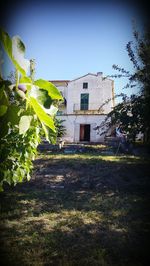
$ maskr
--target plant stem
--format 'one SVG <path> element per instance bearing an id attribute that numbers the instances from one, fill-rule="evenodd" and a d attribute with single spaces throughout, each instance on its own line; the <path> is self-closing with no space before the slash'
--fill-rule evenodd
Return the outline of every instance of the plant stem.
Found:
<path id="1" fill-rule="evenodd" d="M 18 90 L 19 80 L 19 72 L 20 71 L 16 70 L 16 90 Z"/>

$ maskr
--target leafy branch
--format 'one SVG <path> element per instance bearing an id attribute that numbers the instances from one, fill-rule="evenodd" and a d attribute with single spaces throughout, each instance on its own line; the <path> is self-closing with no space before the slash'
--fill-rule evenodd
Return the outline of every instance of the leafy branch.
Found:
<path id="1" fill-rule="evenodd" d="M 43 79 L 34 80 L 34 64 L 33 60 L 24 59 L 25 51 L 25 46 L 19 36 L 10 37 L 6 32 L 1 29 L 0 32 L 0 41 L 6 53 L 15 67 L 15 77 L 13 77 L 14 83 L 3 79 L 1 75 L 0 84 L 0 142 L 1 146 L 0 157 L 0 188 L 2 191 L 3 183 L 14 184 L 21 182 L 25 179 L 30 179 L 30 174 L 32 167 L 32 160 L 34 159 L 37 152 L 37 147 L 41 139 L 40 137 L 45 131 L 45 136 L 48 141 L 51 142 L 51 136 L 57 135 L 54 123 L 54 117 L 58 109 L 55 103 L 62 100 L 61 94 L 53 84 Z M 30 76 L 28 73 L 30 67 Z"/>
<path id="2" fill-rule="evenodd" d="M 96 127 L 100 135 L 105 134 L 110 130 L 112 126 L 119 122 L 122 126 L 123 130 L 126 131 L 130 138 L 134 141 L 136 136 L 139 132 L 143 133 L 145 143 L 150 143 L 150 89 L 150 31 L 149 26 L 146 26 L 142 38 L 135 28 L 133 28 L 133 35 L 135 39 L 135 42 L 129 42 L 126 46 L 126 50 L 135 70 L 133 73 L 131 73 L 123 68 L 117 65 L 113 65 L 113 69 L 117 70 L 119 74 L 108 76 L 111 77 L 120 78 L 124 77 L 128 78 L 128 82 L 123 89 L 136 87 L 140 91 L 135 95 L 133 94 L 129 97 L 124 93 L 119 96 L 122 96 L 122 102 L 115 106 L 111 112 L 107 116 L 104 122 Z M 113 99 L 111 98 L 104 102 L 100 109 L 107 103 Z M 114 97 L 118 97 L 119 95 L 117 95 Z"/>

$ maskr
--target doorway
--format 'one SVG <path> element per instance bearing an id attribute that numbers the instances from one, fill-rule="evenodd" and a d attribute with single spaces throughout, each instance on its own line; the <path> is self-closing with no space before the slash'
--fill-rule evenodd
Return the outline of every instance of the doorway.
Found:
<path id="1" fill-rule="evenodd" d="M 80 141 L 90 141 L 90 124 L 80 124 Z"/>

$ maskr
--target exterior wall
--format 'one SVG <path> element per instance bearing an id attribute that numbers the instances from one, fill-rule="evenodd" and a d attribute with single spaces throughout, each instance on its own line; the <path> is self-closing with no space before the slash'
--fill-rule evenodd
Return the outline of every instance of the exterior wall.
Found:
<path id="1" fill-rule="evenodd" d="M 93 129 L 98 125 L 105 119 L 106 115 L 66 115 L 62 115 L 64 116 L 59 116 L 60 119 L 65 120 L 63 123 L 66 129 L 66 133 L 63 139 L 66 142 L 80 142 L 80 124 L 90 124 L 91 128 L 90 129 L 90 142 L 103 142 L 104 140 L 104 136 L 102 136 L 98 135 L 96 130 Z"/>
<path id="2" fill-rule="evenodd" d="M 73 81 L 70 81 L 68 85 L 67 98 L 72 100 L 68 100 L 67 108 L 67 112 L 68 114 L 72 114 L 75 110 L 80 110 L 80 97 L 81 93 L 89 93 L 89 110 L 98 110 L 101 105 L 107 100 L 112 97 L 112 80 L 102 78 L 102 75 L 94 75 L 90 74 Z M 108 104 L 103 107 L 103 113 L 105 114 L 111 111 L 111 110 L 113 106 L 113 102 L 111 100 Z M 84 81 L 88 83 L 88 89 L 83 89 L 83 85 Z"/>
<path id="3" fill-rule="evenodd" d="M 64 120 L 63 124 L 66 128 L 66 134 L 63 138 L 65 142 L 80 142 L 80 125 L 83 124 L 83 125 L 90 124 L 90 142 L 103 142 L 105 136 L 100 136 L 94 128 L 102 122 L 105 118 L 107 113 L 111 111 L 114 105 L 114 101 L 112 100 L 105 104 L 101 110 L 99 110 L 100 106 L 106 101 L 114 96 L 113 94 L 114 86 L 113 81 L 109 79 L 103 79 L 101 72 L 96 74 L 88 74 L 75 80 L 69 81 L 59 81 L 51 82 L 59 89 L 66 100 L 66 105 L 61 103 L 57 116 L 59 119 Z M 80 110 L 80 106 L 81 96 L 82 93 L 89 93 L 89 106 L 88 110 Z M 84 89 L 83 84 L 84 82 L 88 83 L 88 88 Z"/>

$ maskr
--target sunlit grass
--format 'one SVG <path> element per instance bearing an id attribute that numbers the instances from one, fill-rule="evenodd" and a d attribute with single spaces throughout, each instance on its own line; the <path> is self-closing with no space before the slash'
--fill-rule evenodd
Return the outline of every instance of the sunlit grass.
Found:
<path id="1" fill-rule="evenodd" d="M 136 163 L 149 163 L 150 161 L 150 159 L 148 158 L 143 158 L 139 156 L 129 155 L 121 155 L 117 156 L 113 155 L 104 155 L 90 154 L 85 153 L 81 154 L 48 154 L 46 157 L 47 159 L 62 160 L 66 160 L 71 161 L 81 160 L 81 162 L 88 163 L 89 160 L 97 162 L 103 161 L 123 163 L 131 164 Z M 38 158 L 45 159 L 45 156 L 46 155 L 39 155 Z"/>
<path id="2" fill-rule="evenodd" d="M 90 152 L 75 154 L 65 154 L 61 151 L 54 154 L 40 154 L 35 162 L 35 168 L 31 181 L 20 184 L 14 188 L 10 188 L 1 194 L 1 238 L 3 242 L 1 246 L 2 260 L 7 265 L 22 265 L 45 266 L 43 265 L 74 266 L 143 266 L 142 258 L 146 256 L 145 239 L 148 234 L 148 230 L 149 224 L 147 220 L 148 214 L 147 204 L 149 197 L 149 179 L 148 172 L 149 160 L 141 157 L 128 155 L 114 155 L 100 154 L 99 149 L 106 147 L 90 147 Z"/>

